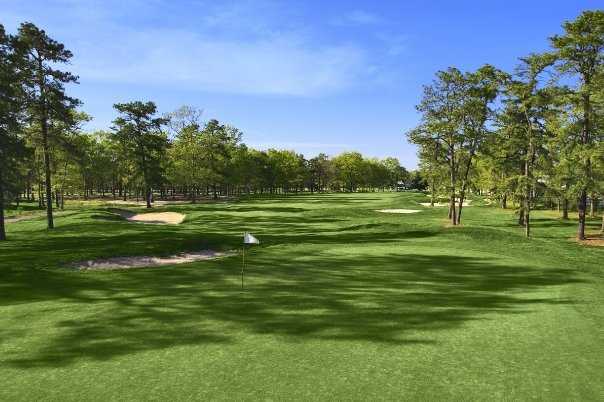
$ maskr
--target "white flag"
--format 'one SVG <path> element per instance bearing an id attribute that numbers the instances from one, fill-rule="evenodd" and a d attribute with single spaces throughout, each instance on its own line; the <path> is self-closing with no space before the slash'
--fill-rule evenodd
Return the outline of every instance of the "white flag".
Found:
<path id="1" fill-rule="evenodd" d="M 248 232 L 245 232 L 244 235 L 244 244 L 260 244 L 259 240 L 253 236 L 253 235 Z"/>

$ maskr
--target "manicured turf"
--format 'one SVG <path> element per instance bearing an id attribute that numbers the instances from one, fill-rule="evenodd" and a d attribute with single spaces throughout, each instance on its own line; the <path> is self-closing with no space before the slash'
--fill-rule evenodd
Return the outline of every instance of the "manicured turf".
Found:
<path id="1" fill-rule="evenodd" d="M 553 212 L 535 213 L 534 240 L 524 240 L 511 212 L 487 207 L 465 207 L 463 228 L 446 227 L 446 209 L 417 206 L 428 197 L 413 193 L 375 194 L 314 195 L 227 203 L 171 206 L 161 209 L 186 213 L 188 218 L 180 226 L 153 226 L 123 222 L 100 206 L 81 207 L 56 218 L 57 229 L 48 234 L 41 219 L 8 224 L 9 242 L 0 245 L 0 400 L 340 400 L 604 400 L 604 249 L 588 248 L 572 243 L 576 222 L 561 222 Z M 75 272 L 60 268 L 78 260 L 113 256 L 163 254 L 208 248 L 232 249 L 238 247 L 244 229 L 256 234 L 263 244 L 250 252 L 245 290 L 240 290 L 240 257 L 168 267 L 106 272 Z M 384 214 L 373 211 L 384 208 L 423 209 L 417 214 Z M 594 220 L 590 229 L 595 231 L 599 222 Z"/>

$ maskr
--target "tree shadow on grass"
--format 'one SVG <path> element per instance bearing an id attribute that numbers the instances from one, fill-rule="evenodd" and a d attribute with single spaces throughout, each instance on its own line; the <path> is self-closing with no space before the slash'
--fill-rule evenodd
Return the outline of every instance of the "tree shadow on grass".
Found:
<path id="1" fill-rule="evenodd" d="M 348 341 L 405 345 L 421 343 L 437 345 L 437 331 L 460 328 L 472 320 L 491 319 L 492 315 L 531 313 L 538 305 L 570 303 L 574 301 L 526 295 L 549 287 L 581 282 L 572 270 L 559 268 L 536 269 L 521 265 L 509 265 L 496 260 L 448 255 L 390 254 L 361 257 L 321 254 L 290 259 L 279 250 L 264 249 L 253 254 L 243 290 L 239 286 L 239 258 L 180 266 L 107 273 L 78 274 L 44 271 L 36 272 L 24 271 L 21 278 L 11 277 L 3 284 L 1 302 L 48 300 L 69 301 L 74 317 L 55 322 L 57 329 L 41 348 L 27 352 L 9 351 L 4 358 L 9 365 L 22 368 L 65 366 L 84 359 L 104 360 L 123 355 L 184 345 L 220 344 L 238 342 L 240 332 L 278 336 L 285 342 L 302 342 L 312 340 Z"/>
<path id="2" fill-rule="evenodd" d="M 185 252 L 209 249 L 223 251 L 240 248 L 242 230 L 254 230 L 266 225 L 266 231 L 261 232 L 262 243 L 267 246 L 276 246 L 284 244 L 321 244 L 325 245 L 383 243 L 407 241 L 415 239 L 436 236 L 439 232 L 426 230 L 406 230 L 387 225 L 388 231 L 367 232 L 357 230 L 353 227 L 323 229 L 313 226 L 313 219 L 298 218 L 295 223 L 290 220 L 278 223 L 272 220 L 254 220 L 252 226 L 245 226 L 246 222 L 222 225 L 218 224 L 210 226 L 221 231 L 206 231 L 205 228 L 185 227 L 181 228 L 168 225 L 138 225 L 127 222 L 107 222 L 107 227 L 88 223 L 76 223 L 63 225 L 50 236 L 44 236 L 20 241 L 19 247 L 2 250 L 2 255 L 7 263 L 0 262 L 0 270 L 43 269 L 52 269 L 61 268 L 82 260 L 143 255 L 162 256 Z M 3 285 L 0 280 L 0 292 Z"/>

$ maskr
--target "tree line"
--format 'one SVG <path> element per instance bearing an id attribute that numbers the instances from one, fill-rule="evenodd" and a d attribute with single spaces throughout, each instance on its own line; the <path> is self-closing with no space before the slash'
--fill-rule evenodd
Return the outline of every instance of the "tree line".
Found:
<path id="1" fill-rule="evenodd" d="M 22 23 L 15 35 L 8 34 L 0 23 L 0 240 L 5 240 L 4 211 L 8 202 L 37 201 L 46 211 L 48 229 L 54 228 L 53 209 L 63 208 L 66 197 L 110 197 L 123 199 L 138 198 L 146 200 L 147 207 L 151 207 L 154 197 L 188 199 L 194 202 L 201 197 L 237 196 L 243 194 L 283 194 L 306 191 L 368 191 L 423 186 L 419 173 L 411 174 L 394 158 L 377 159 L 367 158 L 356 152 L 348 152 L 332 157 L 322 154 L 309 159 L 291 150 L 257 150 L 244 145 L 240 129 L 215 120 L 203 121 L 201 110 L 186 105 L 170 113 L 159 114 L 155 103 L 138 101 L 114 104 L 116 116 L 110 129 L 89 133 L 83 132 L 82 126 L 92 118 L 80 110 L 81 102 L 67 94 L 70 85 L 78 83 L 78 77 L 62 68 L 74 56 L 64 45 L 49 37 L 45 31 L 30 23 Z"/>
<path id="2" fill-rule="evenodd" d="M 417 108 L 421 116 L 421 122 L 407 133 L 408 140 L 418 145 L 421 173 L 433 197 L 446 197 L 449 201 L 449 218 L 454 226 L 461 222 L 464 201 L 469 191 L 487 194 L 505 209 L 512 202 L 517 208 L 519 225 L 523 225 L 527 238 L 531 229 L 531 210 L 540 205 L 558 205 L 564 219 L 568 219 L 568 209 L 576 205 L 578 221 L 577 239 L 585 239 L 586 217 L 589 203 L 592 216 L 604 194 L 604 11 L 585 11 L 576 20 L 563 23 L 564 32 L 549 39 L 550 51 L 523 56 L 514 72 L 508 73 L 487 64 L 474 71 L 463 72 L 453 67 L 438 72 L 433 82 L 424 87 L 423 96 Z"/>

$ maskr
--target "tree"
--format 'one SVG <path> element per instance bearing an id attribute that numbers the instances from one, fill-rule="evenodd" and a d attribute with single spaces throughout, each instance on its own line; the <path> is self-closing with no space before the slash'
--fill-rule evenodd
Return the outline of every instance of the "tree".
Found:
<path id="1" fill-rule="evenodd" d="M 415 171 L 410 172 L 409 185 L 408 184 L 409 189 L 417 190 L 419 191 L 423 191 L 427 188 L 427 184 L 422 176 L 420 171 L 417 170 Z"/>
<path id="2" fill-rule="evenodd" d="M 65 84 L 77 83 L 77 77 L 68 72 L 57 69 L 56 65 L 68 63 L 72 57 L 72 53 L 64 47 L 64 45 L 50 38 L 45 31 L 40 29 L 31 23 L 22 23 L 19 29 L 17 39 L 17 47 L 23 63 L 24 80 L 27 96 L 28 112 L 30 119 L 30 123 L 36 126 L 36 130 L 40 135 L 40 140 L 44 161 L 45 187 L 47 215 L 47 223 L 49 230 L 54 227 L 53 217 L 51 171 L 51 148 L 53 137 L 56 132 L 51 125 L 53 121 L 61 122 L 67 125 L 72 124 L 73 110 L 81 103 L 77 99 L 67 96 L 65 92 Z"/>
<path id="3" fill-rule="evenodd" d="M 218 120 L 212 119 L 205 124 L 201 134 L 201 147 L 204 166 L 206 173 L 206 181 L 211 185 L 214 200 L 218 198 L 218 186 L 225 183 L 226 176 L 230 158 L 241 138 L 242 134 L 239 130 L 232 126 L 221 124 Z"/>
<path id="4" fill-rule="evenodd" d="M 547 129 L 551 134 L 547 145 L 550 164 L 548 186 L 551 191 L 558 199 L 559 208 L 562 212 L 562 219 L 566 220 L 569 219 L 569 211 L 571 204 L 572 197 L 576 194 L 579 161 L 575 160 L 577 143 L 573 139 L 573 133 L 577 132 L 577 125 L 574 116 L 574 112 L 572 107 L 567 107 L 572 103 L 567 100 L 568 96 L 559 96 L 559 100 L 555 102 L 564 105 L 555 113 L 550 113 L 546 122 Z"/>
<path id="5" fill-rule="evenodd" d="M 0 241 L 6 240 L 4 221 L 5 196 L 9 191 L 9 178 L 14 175 L 17 168 L 17 160 L 25 151 L 23 141 L 17 135 L 20 128 L 20 119 L 22 96 L 22 89 L 20 82 L 18 60 L 14 52 L 14 38 L 5 33 L 4 27 L 0 23 Z"/>
<path id="6" fill-rule="evenodd" d="M 598 75 L 595 85 L 596 90 L 594 100 L 595 119 L 594 122 L 595 132 L 599 134 L 597 148 L 596 146 L 594 154 L 596 161 L 596 171 L 599 172 L 598 188 L 599 188 L 600 199 L 604 199 L 604 73 Z M 602 211 L 601 233 L 604 233 L 604 211 Z"/>
<path id="7" fill-rule="evenodd" d="M 440 196 L 439 192 L 445 185 L 447 178 L 446 164 L 440 162 L 444 162 L 444 157 L 440 143 L 436 141 L 430 141 L 419 146 L 418 154 L 419 156 L 419 171 L 415 171 L 416 175 L 419 174 L 424 178 L 430 191 L 430 205 L 434 206 L 436 199 Z M 406 187 L 415 189 L 418 182 L 416 179 L 412 184 L 408 176 L 405 182 L 408 182 Z"/>
<path id="8" fill-rule="evenodd" d="M 293 151 L 287 150 L 283 150 L 269 149 L 266 154 L 268 163 L 271 168 L 270 185 L 273 190 L 279 189 L 285 193 L 290 192 L 292 188 L 297 192 L 304 182 L 305 176 L 305 163 L 303 157 Z"/>
<path id="9" fill-rule="evenodd" d="M 491 105 L 496 99 L 502 84 L 507 78 L 506 74 L 489 65 L 485 65 L 473 73 L 466 73 L 464 77 L 467 83 L 462 106 L 463 110 L 462 114 L 463 118 L 462 129 L 465 140 L 460 150 L 463 163 L 460 168 L 460 177 L 461 181 L 459 201 L 457 211 L 457 223 L 461 222 L 462 209 L 469 183 L 469 179 L 475 157 L 491 133 L 488 127 L 488 122 L 494 117 L 494 113 L 491 109 Z"/>
<path id="10" fill-rule="evenodd" d="M 461 108 L 466 85 L 462 72 L 455 68 L 450 68 L 445 71 L 439 71 L 432 85 L 425 86 L 422 100 L 416 108 L 422 115 L 422 120 L 419 126 L 407 133 L 409 140 L 423 148 L 438 148 L 442 149 L 444 159 L 448 166 L 449 217 L 453 225 L 457 225 L 456 201 L 457 193 L 458 175 L 460 160 L 459 150 L 465 142 L 461 127 L 463 120 L 463 109 Z"/>
<path id="11" fill-rule="evenodd" d="M 575 92 L 574 103 L 581 112 L 581 131 L 576 139 L 579 146 L 578 151 L 581 156 L 578 204 L 579 220 L 577 236 L 578 240 L 585 240 L 585 233 L 587 198 L 588 192 L 593 185 L 593 175 L 592 171 L 594 143 L 594 134 L 593 130 L 594 116 L 593 98 L 598 75 L 602 73 L 604 61 L 604 11 L 585 11 L 574 21 L 563 23 L 565 33 L 551 38 L 552 45 L 556 51 L 556 55 L 559 61 L 558 68 L 561 73 L 571 75 L 577 78 L 578 82 Z"/>
<path id="12" fill-rule="evenodd" d="M 167 138 L 160 128 L 167 123 L 167 119 L 154 117 L 156 113 L 156 105 L 152 102 L 135 101 L 128 103 L 115 104 L 114 107 L 121 115 L 114 120 L 114 133 L 132 159 L 143 179 L 143 183 L 147 208 L 151 208 L 152 198 L 152 186 L 160 181 L 162 170 L 161 162 L 165 155 L 167 144 Z"/>
<path id="13" fill-rule="evenodd" d="M 537 157 L 544 147 L 548 133 L 546 126 L 547 115 L 553 102 L 551 88 L 539 88 L 539 77 L 554 61 L 550 54 L 539 55 L 535 54 L 521 59 L 522 63 L 518 70 L 519 80 L 510 81 L 507 86 L 507 92 L 506 107 L 504 116 L 500 121 L 508 125 L 510 136 L 516 140 L 515 134 L 520 137 L 518 141 L 523 152 L 523 169 L 518 179 L 519 189 L 523 203 L 521 210 L 522 223 L 524 224 L 526 237 L 530 237 L 530 214 L 536 182 L 534 175 L 534 169 Z"/>
<path id="14" fill-rule="evenodd" d="M 312 193 L 315 190 L 320 191 L 324 191 L 333 178 L 333 167 L 331 162 L 326 154 L 321 153 L 308 161 L 309 179 L 309 187 Z"/>
<path id="15" fill-rule="evenodd" d="M 171 139 L 179 135 L 182 131 L 184 129 L 188 127 L 192 127 L 196 129 L 200 129 L 202 125 L 201 118 L 203 114 L 203 109 L 196 108 L 191 106 L 183 105 L 174 111 L 166 114 L 164 116 L 167 120 L 167 125 Z"/>
<path id="16" fill-rule="evenodd" d="M 496 99 L 504 74 L 490 65 L 485 65 L 475 72 L 463 73 L 455 68 L 450 68 L 445 71 L 439 71 L 433 84 L 425 87 L 422 100 L 417 109 L 422 115 L 422 120 L 419 126 L 407 133 L 409 140 L 420 147 L 420 156 L 431 159 L 430 166 L 441 160 L 448 165 L 449 218 L 454 226 L 460 222 L 462 209 L 475 156 L 490 132 L 487 124 L 492 115 L 490 105 Z M 434 170 L 433 185 L 438 171 L 434 166 L 429 167 Z M 455 205 L 459 200 L 459 208 Z"/>
<path id="17" fill-rule="evenodd" d="M 188 193 L 192 201 L 195 202 L 199 186 L 208 176 L 204 162 L 204 155 L 202 138 L 202 134 L 196 124 L 182 126 L 177 133 L 174 141 L 168 152 L 171 162 L 171 177 L 174 183 L 182 185 Z"/>
<path id="18" fill-rule="evenodd" d="M 381 161 L 382 165 L 383 165 L 387 172 L 388 177 L 387 184 L 391 189 L 396 190 L 397 186 L 400 181 L 404 181 L 408 179 L 409 174 L 405 168 L 401 166 L 399 160 L 393 157 L 387 157 Z"/>
<path id="19" fill-rule="evenodd" d="M 335 170 L 335 176 L 342 186 L 350 192 L 355 192 L 359 186 L 364 182 L 366 171 L 363 156 L 357 152 L 345 152 L 333 158 L 333 163 Z"/>

